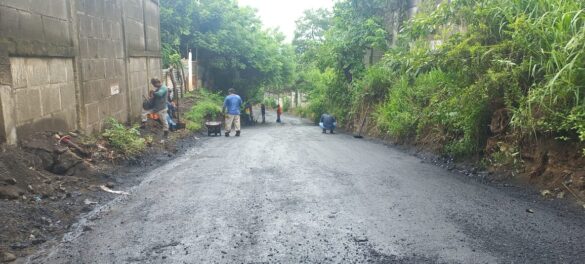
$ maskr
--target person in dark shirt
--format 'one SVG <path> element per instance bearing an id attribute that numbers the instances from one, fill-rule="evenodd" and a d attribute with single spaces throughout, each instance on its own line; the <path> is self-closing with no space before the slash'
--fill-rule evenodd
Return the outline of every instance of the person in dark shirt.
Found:
<path id="1" fill-rule="evenodd" d="M 322 133 L 326 133 L 329 129 L 331 134 L 334 134 L 334 129 L 335 129 L 337 124 L 334 116 L 327 114 L 329 113 L 325 113 L 321 116 L 320 121 L 320 123 L 319 124 L 322 129 Z"/>
<path id="2" fill-rule="evenodd" d="M 266 107 L 264 104 L 261 104 L 261 111 L 262 119 L 262 123 L 265 123 Z"/>
<path id="3" fill-rule="evenodd" d="M 150 91 L 150 97 L 152 101 L 151 109 L 143 109 L 142 116 L 142 127 L 145 127 L 145 122 L 146 124 L 148 114 L 157 113 L 163 126 L 164 139 L 168 137 L 169 129 L 169 123 L 167 122 L 168 110 L 168 105 L 167 107 L 168 99 L 168 88 L 159 81 L 161 80 L 153 78 L 151 79 L 151 83 L 155 89 L 154 91 Z"/>

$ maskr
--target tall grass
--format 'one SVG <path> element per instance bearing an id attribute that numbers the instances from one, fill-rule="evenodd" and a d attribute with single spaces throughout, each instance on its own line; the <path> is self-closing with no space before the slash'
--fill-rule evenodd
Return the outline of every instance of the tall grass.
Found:
<path id="1" fill-rule="evenodd" d="M 445 151 L 455 155 L 465 155 L 481 152 L 489 132 L 487 128 L 492 112 L 500 108 L 507 108 L 511 117 L 511 125 L 518 134 L 546 134 L 570 140 L 585 140 L 585 20 L 585 1 L 545 0 L 454 0 L 431 12 L 419 14 L 407 24 L 400 37 L 401 43 L 387 54 L 383 64 L 387 72 L 387 97 L 375 114 L 379 127 L 390 135 L 399 138 L 419 138 L 429 133 L 439 133 L 445 140 Z M 356 91 L 363 97 L 370 93 L 367 75 L 356 84 L 363 86 Z M 440 39 L 443 44 L 433 49 L 429 44 L 429 39 Z"/>

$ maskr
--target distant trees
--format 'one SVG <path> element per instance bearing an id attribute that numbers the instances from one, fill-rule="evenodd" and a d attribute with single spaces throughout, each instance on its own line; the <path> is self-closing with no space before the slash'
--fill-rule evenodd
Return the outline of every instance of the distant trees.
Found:
<path id="1" fill-rule="evenodd" d="M 165 63 L 170 63 L 179 53 L 185 58 L 189 48 L 195 53 L 198 61 L 205 71 L 203 79 L 208 88 L 218 90 L 226 90 L 231 87 L 237 88 L 241 93 L 249 97 L 256 96 L 262 87 L 282 87 L 291 83 L 295 67 L 294 53 L 291 46 L 284 43 L 284 36 L 276 30 L 266 30 L 262 28 L 262 24 L 254 9 L 246 7 L 239 7 L 236 0 L 161 0 L 161 35 L 163 43 L 163 52 Z"/>

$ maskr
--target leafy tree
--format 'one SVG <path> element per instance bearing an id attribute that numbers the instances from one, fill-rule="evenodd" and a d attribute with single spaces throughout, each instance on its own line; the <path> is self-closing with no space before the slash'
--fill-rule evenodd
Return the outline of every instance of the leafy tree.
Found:
<path id="1" fill-rule="evenodd" d="M 326 9 L 310 9 L 305 11 L 303 17 L 302 17 L 296 21 L 296 28 L 293 41 L 292 43 L 298 54 L 303 54 L 313 49 L 324 42 L 326 31 L 330 28 L 332 21 L 332 15 L 330 11 Z"/>
<path id="2" fill-rule="evenodd" d="M 166 62 L 172 61 L 180 51 L 184 58 L 190 48 L 195 53 L 199 64 L 203 70 L 202 78 L 206 87 L 217 90 L 226 90 L 233 87 L 245 96 L 250 97 L 256 96 L 261 87 L 283 87 L 292 81 L 294 66 L 294 54 L 290 52 L 290 47 L 285 44 L 283 35 L 275 30 L 264 30 L 255 10 L 247 7 L 239 7 L 236 0 L 161 0 L 161 35 L 163 39 L 163 54 Z"/>

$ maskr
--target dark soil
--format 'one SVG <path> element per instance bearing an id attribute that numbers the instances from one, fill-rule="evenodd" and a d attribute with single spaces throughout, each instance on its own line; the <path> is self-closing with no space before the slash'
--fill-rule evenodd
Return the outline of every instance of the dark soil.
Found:
<path id="1" fill-rule="evenodd" d="M 145 129 L 140 130 L 142 135 L 147 135 L 153 139 L 145 152 L 136 157 L 126 158 L 109 148 L 104 140 L 86 138 L 73 133 L 41 133 L 21 142 L 20 147 L 0 146 L 0 213 L 0 258 L 6 254 L 13 254 L 17 257 L 27 256 L 39 249 L 59 240 L 82 215 L 91 211 L 100 204 L 106 203 L 120 195 L 103 191 L 100 186 L 106 186 L 113 190 L 125 190 L 139 183 L 148 172 L 196 145 L 199 139 L 195 134 L 185 130 L 181 130 L 171 133 L 170 138 L 163 143 L 160 125 L 156 122 L 150 120 Z M 84 151 L 74 148 L 57 139 L 57 135 L 70 137 L 72 141 Z M 187 110 L 193 104 L 193 100 L 182 102 L 181 111 Z"/>

